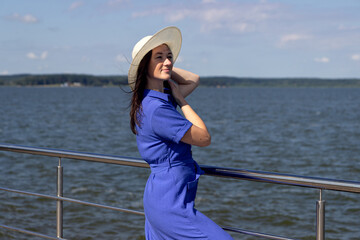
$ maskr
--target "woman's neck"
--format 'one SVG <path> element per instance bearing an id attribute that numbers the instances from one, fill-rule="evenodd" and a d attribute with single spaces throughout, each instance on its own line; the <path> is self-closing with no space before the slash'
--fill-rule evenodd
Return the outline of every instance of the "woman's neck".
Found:
<path id="1" fill-rule="evenodd" d="M 150 79 L 148 78 L 147 84 L 146 87 L 147 89 L 154 90 L 160 92 L 164 92 L 163 82 L 162 80 Z"/>

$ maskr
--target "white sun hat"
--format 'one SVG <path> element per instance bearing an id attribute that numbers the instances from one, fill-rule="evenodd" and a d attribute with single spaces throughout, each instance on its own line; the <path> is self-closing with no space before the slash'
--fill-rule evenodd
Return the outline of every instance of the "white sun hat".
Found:
<path id="1" fill-rule="evenodd" d="M 182 38 L 180 30 L 176 27 L 167 27 L 159 31 L 153 35 L 147 36 L 143 38 L 138 42 L 136 44 L 133 49 L 132 54 L 132 62 L 129 69 L 128 76 L 128 83 L 132 90 L 134 90 L 137 74 L 138 68 L 141 61 L 146 54 L 153 49 L 165 43 L 170 49 L 173 55 L 173 62 L 174 64 L 179 54 L 181 48 Z"/>

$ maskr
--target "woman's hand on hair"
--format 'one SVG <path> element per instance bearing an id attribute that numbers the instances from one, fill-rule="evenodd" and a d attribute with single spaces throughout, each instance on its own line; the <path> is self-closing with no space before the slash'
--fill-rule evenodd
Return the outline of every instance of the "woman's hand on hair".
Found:
<path id="1" fill-rule="evenodd" d="M 199 85 L 200 77 L 196 74 L 179 68 L 173 67 L 172 72 L 171 79 L 178 83 L 180 92 L 184 98 L 190 94 Z"/>

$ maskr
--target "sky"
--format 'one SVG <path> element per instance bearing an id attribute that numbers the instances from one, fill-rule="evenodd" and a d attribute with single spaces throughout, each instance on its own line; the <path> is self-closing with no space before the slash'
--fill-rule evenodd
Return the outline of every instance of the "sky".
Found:
<path id="1" fill-rule="evenodd" d="M 183 39 L 181 52 L 175 65 L 203 76 L 266 77 L 360 78 L 360 0 L 354 0 L 237 0 L 175 0 L 164 1 L 132 0 L 47 0 L 1 0 L 0 5 L 0 75 L 69 73 L 100 75 L 126 75 L 131 61 L 131 52 L 133 47 L 142 37 L 150 35 L 167 26 L 176 26 L 181 30 Z"/>

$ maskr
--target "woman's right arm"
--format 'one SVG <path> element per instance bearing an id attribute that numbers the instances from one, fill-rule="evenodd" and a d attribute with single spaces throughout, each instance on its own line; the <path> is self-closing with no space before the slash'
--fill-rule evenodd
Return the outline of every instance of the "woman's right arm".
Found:
<path id="1" fill-rule="evenodd" d="M 176 101 L 180 107 L 186 119 L 190 121 L 193 125 L 189 129 L 182 138 L 181 141 L 185 143 L 201 147 L 209 146 L 211 142 L 211 137 L 204 122 L 191 107 L 187 102 L 184 97 L 180 92 L 178 85 L 171 81 L 169 81 L 170 86 L 172 90 L 173 95 Z"/>

